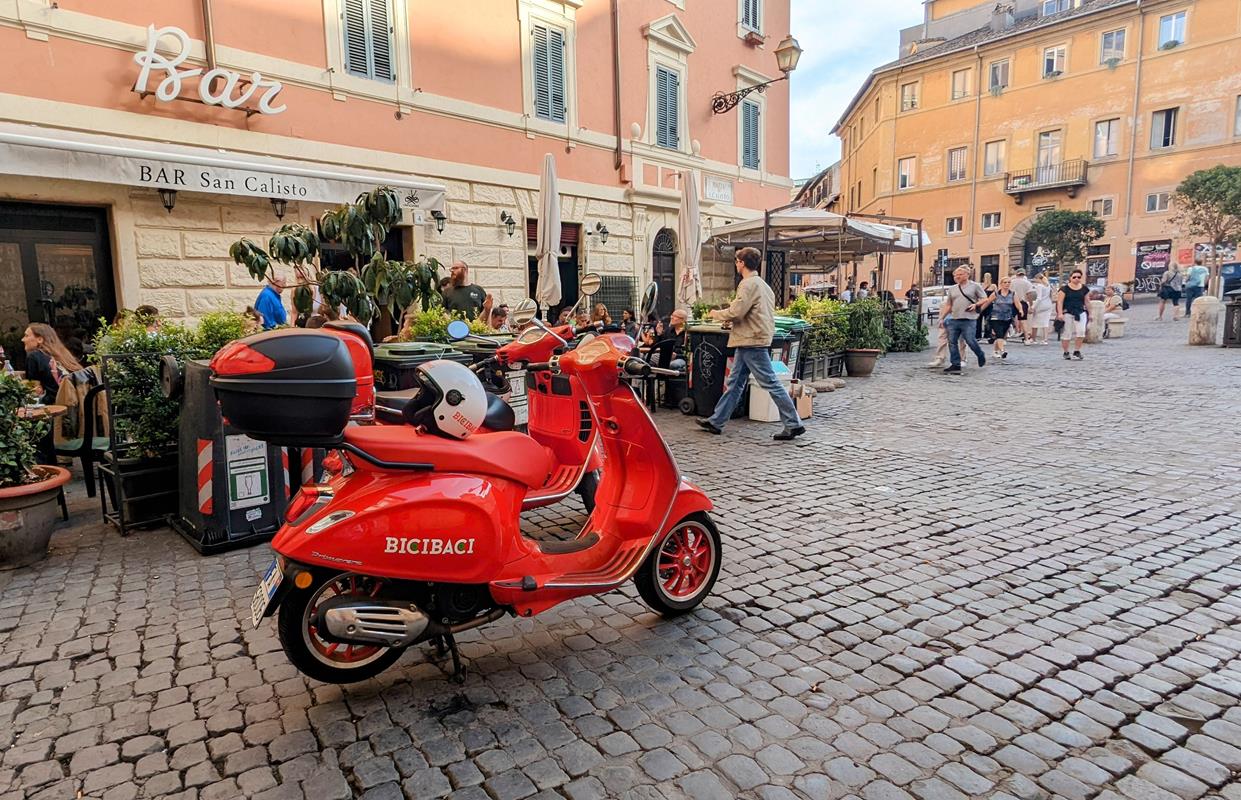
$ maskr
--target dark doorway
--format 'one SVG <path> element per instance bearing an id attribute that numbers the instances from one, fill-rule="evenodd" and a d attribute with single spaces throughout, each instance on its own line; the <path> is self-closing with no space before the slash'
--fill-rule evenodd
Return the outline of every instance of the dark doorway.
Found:
<path id="1" fill-rule="evenodd" d="M 656 311 L 659 319 L 667 319 L 675 306 L 675 258 L 677 250 L 676 234 L 670 229 L 664 227 L 656 234 L 652 250 L 652 280 L 657 284 L 658 296 Z"/>
<path id="2" fill-rule="evenodd" d="M 19 341 L 28 322 L 42 322 L 51 325 L 72 350 L 76 345 L 73 340 L 88 344 L 99 326 L 99 317 L 110 319 L 117 313 L 106 210 L 99 208 L 8 203 L 0 203 L 0 298 L 0 336 L 5 350 L 18 368 L 24 368 L 24 348 Z"/>
<path id="3" fill-rule="evenodd" d="M 558 263 L 561 285 L 561 302 L 551 307 L 544 318 L 553 322 L 557 321 L 562 310 L 574 306 L 578 299 L 578 284 L 579 276 L 578 251 L 576 246 L 562 246 Z M 538 260 L 533 256 L 528 256 L 528 296 L 533 298 L 538 284 Z"/>

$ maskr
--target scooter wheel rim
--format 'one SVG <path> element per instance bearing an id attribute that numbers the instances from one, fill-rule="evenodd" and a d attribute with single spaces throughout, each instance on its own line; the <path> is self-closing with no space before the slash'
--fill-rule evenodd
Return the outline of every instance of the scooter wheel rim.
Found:
<path id="1" fill-rule="evenodd" d="M 303 637 L 312 655 L 323 664 L 340 669 L 354 669 L 367 665 L 383 655 L 388 648 L 378 646 L 346 644 L 325 640 L 319 634 L 313 620 L 317 617 L 318 607 L 324 601 L 343 595 L 375 597 L 382 586 L 382 581 L 371 577 L 352 574 L 343 574 L 333 578 L 321 586 L 307 604 L 303 617 L 302 627 Z"/>
<path id="2" fill-rule="evenodd" d="M 715 542 L 709 531 L 701 523 L 690 521 L 680 525 L 665 535 L 660 547 L 656 570 L 656 584 L 661 594 L 674 601 L 681 602 L 692 599 L 704 589 L 713 571 L 717 555 Z"/>

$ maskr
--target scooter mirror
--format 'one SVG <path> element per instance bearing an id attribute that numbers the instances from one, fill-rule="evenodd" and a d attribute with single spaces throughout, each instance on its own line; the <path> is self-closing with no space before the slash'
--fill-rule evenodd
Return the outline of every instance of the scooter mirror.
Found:
<path id="1" fill-rule="evenodd" d="M 526 298 L 511 308 L 510 309 L 510 317 L 517 326 L 525 325 L 535 318 L 538 312 L 538 307 L 536 302 L 530 298 Z"/>
<path id="2" fill-rule="evenodd" d="M 470 335 L 470 327 L 464 320 L 452 320 L 447 327 L 447 332 L 448 338 L 452 341 L 462 341 Z"/>
<path id="3" fill-rule="evenodd" d="M 643 294 L 640 309 L 640 319 L 644 321 L 648 319 L 655 312 L 658 299 L 658 285 L 653 281 L 646 286 Z"/>
<path id="4" fill-rule="evenodd" d="M 581 279 L 579 283 L 579 290 L 582 295 L 592 295 L 599 291 L 602 284 L 602 277 L 595 273 L 586 273 Z"/>

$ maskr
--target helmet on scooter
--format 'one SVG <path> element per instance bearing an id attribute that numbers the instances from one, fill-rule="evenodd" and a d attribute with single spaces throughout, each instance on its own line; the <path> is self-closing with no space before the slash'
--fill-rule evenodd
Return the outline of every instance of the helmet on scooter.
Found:
<path id="1" fill-rule="evenodd" d="M 467 438 L 483 423 L 487 408 L 486 392 L 476 375 L 463 364 L 446 360 L 434 360 L 419 366 L 414 372 L 419 391 L 402 412 L 408 422 L 444 436 L 461 439 Z"/>

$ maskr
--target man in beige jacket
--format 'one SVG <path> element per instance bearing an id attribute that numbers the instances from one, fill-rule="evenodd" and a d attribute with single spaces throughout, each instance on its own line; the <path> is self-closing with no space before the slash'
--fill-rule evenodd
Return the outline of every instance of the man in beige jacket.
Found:
<path id="1" fill-rule="evenodd" d="M 742 279 L 737 288 L 737 297 L 727 309 L 710 311 L 710 317 L 718 321 L 731 323 L 728 345 L 736 351 L 727 387 L 710 418 L 697 422 L 704 431 L 719 435 L 739 402 L 752 372 L 758 386 L 770 394 L 780 414 L 784 429 L 772 437 L 777 440 L 791 440 L 805 432 L 790 395 L 775 377 L 770 358 L 770 348 L 774 333 L 774 292 L 758 275 L 762 256 L 757 249 L 747 247 L 736 251 L 735 267 Z"/>

